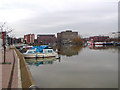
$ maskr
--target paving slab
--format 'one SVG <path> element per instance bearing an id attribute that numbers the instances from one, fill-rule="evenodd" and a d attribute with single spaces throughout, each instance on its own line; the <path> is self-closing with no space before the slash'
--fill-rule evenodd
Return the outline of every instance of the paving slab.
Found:
<path id="1" fill-rule="evenodd" d="M 6 88 L 10 87 L 13 88 L 17 88 L 18 86 L 18 64 L 17 57 L 13 49 L 11 50 L 7 49 L 6 52 L 6 62 L 10 62 L 12 64 L 2 64 L 2 88 Z M 2 61 L 3 63 L 3 58 Z"/>
<path id="2" fill-rule="evenodd" d="M 2 65 L 0 63 L 0 90 L 2 89 Z M 0 44 L 0 62 L 2 62 L 2 48 Z"/>

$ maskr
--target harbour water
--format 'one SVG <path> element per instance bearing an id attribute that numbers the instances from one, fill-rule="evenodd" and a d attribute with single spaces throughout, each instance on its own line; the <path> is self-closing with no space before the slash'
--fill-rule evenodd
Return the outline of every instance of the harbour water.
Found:
<path id="1" fill-rule="evenodd" d="M 60 52 L 60 59 L 57 59 L 57 60 L 53 58 L 51 59 L 31 60 L 26 60 L 27 63 L 34 80 L 36 85 L 41 88 L 118 88 L 118 50 L 120 50 L 120 47 L 108 46 L 101 47 L 101 46 L 94 47 L 90 47 L 72 46 L 65 45 L 63 46 L 59 46 L 58 49 Z"/>

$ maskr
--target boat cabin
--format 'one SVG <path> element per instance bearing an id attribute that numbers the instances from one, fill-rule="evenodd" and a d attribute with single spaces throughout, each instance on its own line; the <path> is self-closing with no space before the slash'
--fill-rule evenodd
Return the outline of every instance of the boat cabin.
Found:
<path id="1" fill-rule="evenodd" d="M 53 49 L 43 49 L 43 53 L 54 53 Z"/>

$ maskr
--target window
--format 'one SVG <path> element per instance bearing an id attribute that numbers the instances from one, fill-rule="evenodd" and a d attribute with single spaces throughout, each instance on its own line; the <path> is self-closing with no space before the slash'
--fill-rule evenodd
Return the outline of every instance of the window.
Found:
<path id="1" fill-rule="evenodd" d="M 32 51 L 28 51 L 29 54 L 34 53 Z"/>
<path id="2" fill-rule="evenodd" d="M 48 53 L 52 53 L 52 50 L 48 50 Z"/>

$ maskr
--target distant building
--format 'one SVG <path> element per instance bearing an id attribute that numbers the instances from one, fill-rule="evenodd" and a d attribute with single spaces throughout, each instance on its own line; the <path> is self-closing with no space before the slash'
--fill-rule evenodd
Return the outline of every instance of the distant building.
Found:
<path id="1" fill-rule="evenodd" d="M 38 42 L 36 38 L 34 41 L 35 44 L 38 44 Z"/>
<path id="2" fill-rule="evenodd" d="M 24 42 L 24 38 L 17 38 L 16 41 L 17 39 L 17 43 L 23 43 Z"/>
<path id="3" fill-rule="evenodd" d="M 7 44 L 10 45 L 14 44 L 23 43 L 22 41 L 24 40 L 20 40 L 23 38 L 17 38 L 9 37 L 9 35 L 7 35 Z"/>
<path id="4" fill-rule="evenodd" d="M 85 42 L 89 41 L 89 38 L 83 38 L 82 40 Z"/>
<path id="5" fill-rule="evenodd" d="M 42 35 L 37 35 L 37 40 L 39 44 L 51 45 L 56 44 L 56 38 L 55 34 L 40 34 Z"/>
<path id="6" fill-rule="evenodd" d="M 7 38 L 8 40 L 8 44 L 11 45 L 12 45 L 13 38 L 11 36 L 10 38 L 8 34 Z"/>
<path id="7" fill-rule="evenodd" d="M 24 35 L 24 37 L 25 43 L 32 44 L 34 43 L 35 35 L 33 34 L 26 34 L 28 35 Z"/>
<path id="8" fill-rule="evenodd" d="M 108 36 L 92 36 L 94 37 L 90 37 L 89 40 L 92 41 L 96 42 L 100 42 L 104 41 L 110 37 Z"/>
<path id="9" fill-rule="evenodd" d="M 78 37 L 78 32 L 72 32 L 71 30 L 67 30 L 60 33 L 57 33 L 57 42 L 60 43 L 64 44 L 67 43 L 71 43 L 73 38 Z"/>
<path id="10" fill-rule="evenodd" d="M 112 39 L 115 39 L 120 38 L 120 32 L 111 32 L 113 33 L 109 33 L 109 37 Z"/>

